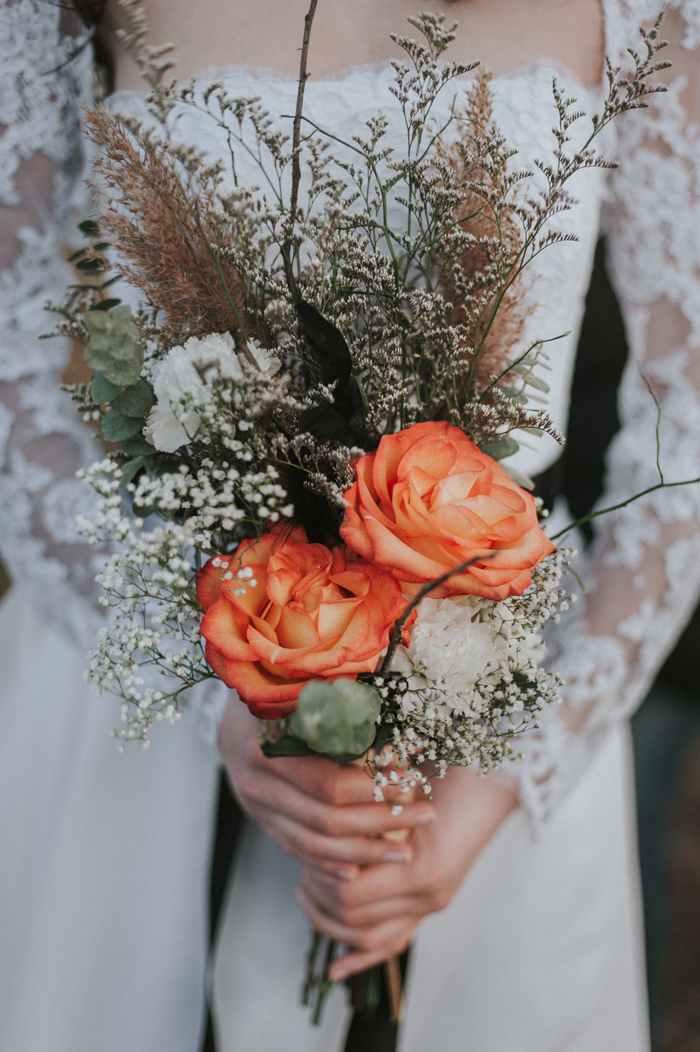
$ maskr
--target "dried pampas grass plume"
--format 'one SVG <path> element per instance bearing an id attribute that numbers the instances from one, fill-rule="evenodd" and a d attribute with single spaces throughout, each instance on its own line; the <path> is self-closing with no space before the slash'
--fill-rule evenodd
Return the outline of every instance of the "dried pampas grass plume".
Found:
<path id="1" fill-rule="evenodd" d="M 188 181 L 182 179 L 170 154 L 162 146 L 152 144 L 136 129 L 130 129 L 100 106 L 89 112 L 86 121 L 89 138 L 102 150 L 94 165 L 97 178 L 98 222 L 122 258 L 115 266 L 127 280 L 143 292 L 151 304 L 166 314 L 166 327 L 175 339 L 182 333 L 194 336 L 231 330 L 240 337 L 245 306 L 242 282 L 225 251 L 232 246 L 222 242 L 222 233 L 210 211 L 208 197 L 192 192 Z"/>
<path id="2" fill-rule="evenodd" d="M 445 293 L 454 306 L 449 324 L 461 327 L 466 334 L 460 372 L 463 377 L 469 376 L 468 390 L 461 392 L 464 398 L 476 400 L 504 370 L 521 341 L 528 310 L 524 305 L 524 287 L 522 277 L 506 280 L 503 292 L 503 274 L 512 269 L 514 275 L 523 247 L 522 226 L 513 208 L 503 204 L 505 167 L 498 164 L 479 165 L 478 158 L 485 159 L 483 145 L 489 135 L 493 133 L 493 99 L 490 74 L 479 71 L 473 85 L 466 93 L 462 112 L 456 115 L 461 138 L 450 143 L 440 140 L 437 147 L 438 156 L 450 166 L 459 184 L 466 183 L 456 215 L 462 229 L 474 239 L 457 261 Z M 480 343 L 477 361 L 473 362 L 475 347 Z M 498 383 L 507 384 L 510 380 L 505 374 Z M 488 323 L 487 336 L 482 336 Z"/>

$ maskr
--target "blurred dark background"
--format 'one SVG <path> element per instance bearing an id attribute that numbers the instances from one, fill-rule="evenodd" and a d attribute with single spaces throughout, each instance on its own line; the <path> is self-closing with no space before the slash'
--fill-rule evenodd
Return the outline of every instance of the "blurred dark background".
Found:
<path id="1" fill-rule="evenodd" d="M 638 833 L 644 903 L 647 968 L 653 1052 L 700 1052 L 700 682 L 700 607 L 664 665 L 650 693 L 632 720 L 637 798 Z M 549 507 L 560 493 L 565 495 L 575 518 L 586 515 L 602 492 L 605 452 L 618 427 L 617 391 L 628 352 L 620 309 L 606 273 L 605 242 L 598 243 L 576 362 L 566 447 L 558 462 L 537 479 L 537 490 Z"/>

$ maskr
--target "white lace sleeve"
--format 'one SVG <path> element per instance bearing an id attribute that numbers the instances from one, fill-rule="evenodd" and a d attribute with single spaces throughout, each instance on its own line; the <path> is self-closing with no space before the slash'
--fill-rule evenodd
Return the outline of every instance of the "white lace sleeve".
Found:
<path id="1" fill-rule="evenodd" d="M 92 55 L 79 20 L 65 5 L 37 0 L 0 0 L 0 553 L 13 583 L 33 590 L 38 611 L 88 645 L 93 641 L 98 611 L 86 597 L 94 590 L 95 554 L 74 533 L 74 516 L 88 498 L 87 488 L 74 477 L 77 468 L 96 459 L 98 452 L 93 435 L 80 421 L 68 396 L 59 389 L 60 379 L 71 352 L 68 340 L 40 340 L 38 335 L 50 329 L 56 320 L 42 309 L 46 299 L 62 299 L 73 272 L 64 261 L 64 232 L 79 206 L 86 207 L 80 126 L 81 106 L 90 100 L 93 80 Z"/>
<path id="2" fill-rule="evenodd" d="M 606 224 L 611 274 L 626 322 L 630 355 L 620 390 L 620 429 L 608 453 L 606 488 L 599 507 L 612 505 L 658 482 L 656 435 L 657 410 L 646 384 L 651 386 L 660 406 L 660 466 L 667 483 L 700 476 L 700 134 L 695 122 L 700 116 L 700 3 L 694 0 L 669 6 L 662 32 L 671 45 L 661 55 L 674 63 L 664 75 L 670 90 L 652 97 L 650 108 L 628 114 L 620 122 L 618 151 L 621 164 L 613 176 Z M 595 541 L 584 574 L 588 593 L 566 622 L 559 625 L 549 647 L 549 660 L 565 679 L 564 706 L 548 714 L 542 730 L 528 741 L 518 766 L 523 802 L 536 819 L 547 814 L 577 776 L 610 726 L 629 716 L 644 697 L 666 655 L 671 650 L 700 597 L 700 485 L 662 489 L 598 520 Z M 637 28 L 642 18 L 656 14 L 648 0 L 610 1 L 608 19 L 620 45 L 638 46 Z"/>

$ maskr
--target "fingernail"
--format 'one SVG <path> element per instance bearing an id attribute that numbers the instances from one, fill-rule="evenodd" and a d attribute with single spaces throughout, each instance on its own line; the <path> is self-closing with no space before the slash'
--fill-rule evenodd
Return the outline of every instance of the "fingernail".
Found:
<path id="1" fill-rule="evenodd" d="M 411 855 L 405 852 L 389 851 L 384 855 L 383 862 L 404 863 L 411 861 Z"/>
<path id="2" fill-rule="evenodd" d="M 435 820 L 437 816 L 434 812 L 425 812 L 417 815 L 414 819 L 413 824 L 416 825 L 431 822 Z"/>
<path id="3" fill-rule="evenodd" d="M 348 881 L 355 879 L 355 872 L 345 869 L 339 869 L 335 871 L 335 876 L 340 879 Z"/>

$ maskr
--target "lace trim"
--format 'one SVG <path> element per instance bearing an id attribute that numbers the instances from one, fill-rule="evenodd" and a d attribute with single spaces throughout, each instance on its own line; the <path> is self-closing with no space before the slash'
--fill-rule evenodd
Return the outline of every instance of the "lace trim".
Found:
<path id="1" fill-rule="evenodd" d="M 79 541 L 71 523 L 76 506 L 86 501 L 87 493 L 75 478 L 75 469 L 95 459 L 95 442 L 90 432 L 82 426 L 67 396 L 59 390 L 59 381 L 71 349 L 65 340 L 40 341 L 39 334 L 50 327 L 51 319 L 42 308 L 47 298 L 61 299 L 73 273 L 61 258 L 66 227 L 76 208 L 87 210 L 88 200 L 83 181 L 84 156 L 80 133 L 80 108 L 92 99 L 93 73 L 91 53 L 78 20 L 59 5 L 32 0 L 0 6 L 0 123 L 6 126 L 0 138 L 0 206 L 8 209 L 5 226 L 14 233 L 16 250 L 12 268 L 0 271 L 0 552 L 12 579 L 34 592 L 37 610 L 56 627 L 69 631 L 84 647 L 91 646 L 100 617 L 92 601 L 97 553 Z M 31 182 L 32 166 L 39 155 L 51 162 L 52 198 L 47 201 Z M 28 166 L 20 193 L 18 176 L 24 165 Z"/>
<path id="2" fill-rule="evenodd" d="M 698 99 L 697 84 L 676 75 L 667 94 L 654 96 L 648 109 L 626 115 L 619 127 L 620 168 L 611 177 L 607 221 L 612 276 L 625 318 L 631 354 L 620 392 L 621 428 L 608 453 L 606 488 L 600 507 L 615 503 L 658 482 L 656 463 L 656 410 L 645 379 L 654 391 L 660 407 L 661 467 L 668 482 L 700 476 L 700 251 L 695 234 L 700 218 L 700 139 L 694 113 L 685 112 L 680 95 Z M 659 490 L 600 521 L 591 562 L 582 572 L 588 588 L 586 603 L 548 638 L 549 660 L 565 679 L 565 709 L 547 712 L 541 729 L 524 740 L 522 758 L 511 765 L 508 774 L 519 781 L 523 802 L 536 821 L 545 818 L 572 784 L 609 729 L 638 706 L 700 597 L 700 485 Z M 655 17 L 659 3 L 606 1 L 606 24 L 619 53 L 636 46 L 639 19 Z M 700 3 L 669 3 L 664 33 L 685 49 L 698 45 Z"/>

